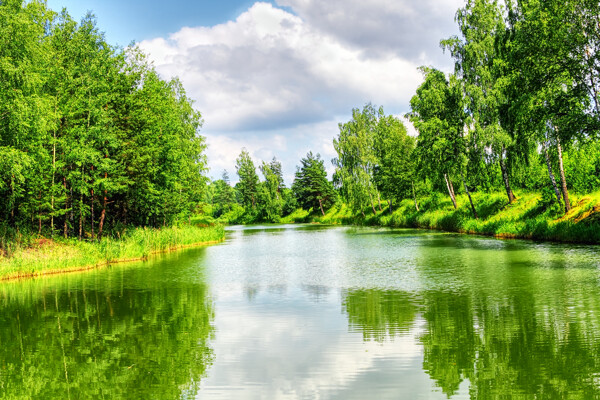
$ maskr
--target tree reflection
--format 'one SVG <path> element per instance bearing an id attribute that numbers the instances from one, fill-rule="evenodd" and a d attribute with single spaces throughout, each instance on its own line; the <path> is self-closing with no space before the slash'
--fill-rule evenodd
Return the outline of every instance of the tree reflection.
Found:
<path id="1" fill-rule="evenodd" d="M 425 294 L 425 305 L 426 333 L 420 338 L 424 348 L 423 368 L 450 399 L 455 394 L 464 378 L 470 381 L 469 393 L 472 399 L 497 399 L 501 398 L 524 399 L 538 398 L 559 399 L 584 399 L 597 398 L 600 394 L 596 377 L 600 370 L 600 345 L 598 341 L 599 312 L 598 303 L 589 304 L 589 294 L 574 290 L 564 297 L 547 296 L 547 292 L 536 292 L 535 284 L 531 284 L 532 291 L 522 290 L 504 293 L 500 296 L 487 293 L 458 294 L 454 293 L 432 292 Z M 582 312 L 572 313 L 574 308 L 579 308 Z M 584 311 L 583 304 L 591 308 Z"/>
<path id="2" fill-rule="evenodd" d="M 359 289 L 342 292 L 342 306 L 348 317 L 350 329 L 358 329 L 362 331 L 364 340 L 370 340 L 382 342 L 387 338 L 392 338 L 408 331 L 414 322 L 417 310 L 411 296 L 406 292 L 374 289 Z"/>
<path id="3" fill-rule="evenodd" d="M 465 285 L 466 289 L 455 291 L 433 290 L 414 295 L 401 291 L 370 289 L 348 290 L 342 293 L 342 308 L 347 315 L 350 329 L 362 332 L 364 341 L 384 342 L 411 330 L 417 337 L 423 347 L 423 370 L 449 399 L 459 393 L 463 381 L 469 385 L 468 395 L 473 399 L 567 399 L 585 399 L 600 398 L 600 312 L 600 289 L 592 271 L 540 270 L 525 268 L 513 276 L 511 271 L 504 270 L 502 279 L 498 276 L 485 277 L 494 285 L 478 285 L 475 281 Z M 421 327 L 414 322 L 421 319 L 425 324 Z M 475 280 L 483 279 L 481 275 L 473 274 Z M 467 273 L 463 279 L 470 279 Z"/>
<path id="4" fill-rule="evenodd" d="M 0 297 L 0 398 L 136 398 L 171 399 L 181 397 L 192 397 L 196 394 L 200 380 L 212 362 L 213 354 L 208 344 L 212 333 L 213 307 L 204 284 L 185 287 L 147 290 L 121 289 L 118 293 L 84 289 L 41 291 L 27 299 L 15 299 L 8 296 Z"/>
<path id="5" fill-rule="evenodd" d="M 473 374 L 473 367 L 478 340 L 474 327 L 474 319 L 473 314 L 465 311 L 471 309 L 470 300 L 465 296 L 461 296 L 454 293 L 440 292 L 433 292 L 425 294 L 425 311 L 424 316 L 427 322 L 426 332 L 421 338 L 424 348 L 424 355 L 423 368 L 448 397 L 452 396 L 458 389 L 461 382 L 466 378 L 471 378 Z"/>

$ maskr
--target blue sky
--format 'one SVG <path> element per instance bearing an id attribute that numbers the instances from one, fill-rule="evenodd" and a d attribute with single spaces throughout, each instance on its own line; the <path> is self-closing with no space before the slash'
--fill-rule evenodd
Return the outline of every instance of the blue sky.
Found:
<path id="1" fill-rule="evenodd" d="M 243 146 L 248 149 L 257 166 L 276 157 L 282 162 L 284 177 L 288 186 L 292 181 L 296 166 L 309 150 L 321 154 L 330 173 L 333 169 L 329 160 L 336 156 L 331 142 L 338 132 L 338 123 L 348 121 L 352 110 L 370 102 L 384 107 L 386 113 L 400 116 L 409 111 L 409 102 L 423 78 L 416 68 L 422 65 L 432 65 L 447 71 L 452 70 L 452 61 L 440 49 L 439 40 L 458 33 L 453 16 L 464 0 L 314 0 L 229 1 L 48 0 L 49 7 L 58 11 L 64 6 L 75 19 L 80 19 L 89 10 L 97 16 L 99 29 L 105 32 L 109 43 L 125 46 L 134 40 L 146 52 L 163 78 L 179 77 L 205 120 L 201 132 L 207 139 L 210 176 L 218 179 L 225 168 L 235 183 L 235 160 Z"/>
<path id="2" fill-rule="evenodd" d="M 166 35 L 177 31 L 183 26 L 211 26 L 234 19 L 252 5 L 255 1 L 247 0 L 205 1 L 173 0 L 168 1 L 146 0 L 106 0 L 102 1 L 94 0 L 47 0 L 48 5 L 52 10 L 58 11 L 65 7 L 71 16 L 78 20 L 89 11 L 93 12 L 97 17 L 100 28 L 104 31 L 109 42 L 115 44 L 126 46 L 133 40 L 137 41 Z"/>

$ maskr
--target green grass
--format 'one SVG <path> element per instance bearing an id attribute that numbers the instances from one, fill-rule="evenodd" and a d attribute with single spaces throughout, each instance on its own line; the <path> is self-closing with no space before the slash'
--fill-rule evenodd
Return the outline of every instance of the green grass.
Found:
<path id="1" fill-rule="evenodd" d="M 235 224 L 243 222 L 243 220 L 245 213 L 245 209 L 241 206 L 237 204 L 231 205 L 231 209 L 221 215 L 217 220 L 218 223 L 226 225 L 229 224 Z"/>
<path id="2" fill-rule="evenodd" d="M 462 194 L 457 197 L 458 209 L 454 209 L 449 198 L 438 193 L 419 199 L 420 212 L 416 211 L 413 200 L 405 200 L 397 204 L 392 214 L 383 204 L 383 210 L 376 209 L 375 215 L 370 207 L 363 210 L 365 217 L 359 212 L 353 213 L 344 205 L 337 205 L 330 209 L 325 216 L 314 216 L 312 221 L 327 224 L 349 224 L 432 229 L 509 238 L 521 238 L 552 241 L 580 243 L 600 244 L 600 191 L 585 195 L 571 195 L 572 210 L 566 215 L 557 206 L 543 199 L 540 194 L 526 193 L 517 193 L 517 199 L 509 205 L 505 193 L 474 193 L 473 198 L 479 219 L 473 219 L 467 196 Z"/>
<path id="3" fill-rule="evenodd" d="M 355 219 L 351 211 L 346 204 L 340 204 L 338 203 L 328 210 L 324 217 L 320 215 L 315 217 L 314 217 L 313 221 L 325 224 L 352 224 L 361 221 Z"/>
<path id="4" fill-rule="evenodd" d="M 158 229 L 142 228 L 128 230 L 119 238 L 103 238 L 100 242 L 79 241 L 75 239 L 61 239 L 51 240 L 43 238 L 23 237 L 20 241 L 15 238 L 9 243 L 5 240 L 5 250 L 0 257 L 0 279 L 21 276 L 34 276 L 48 273 L 63 272 L 84 269 L 117 262 L 147 258 L 151 254 L 162 252 L 199 244 L 221 241 L 224 237 L 224 230 L 223 226 L 200 227 L 192 225 L 184 225 Z"/>
<path id="5" fill-rule="evenodd" d="M 309 222 L 311 218 L 312 209 L 308 211 L 300 208 L 290 214 L 286 216 L 281 218 L 279 222 L 284 224 L 295 223 L 300 223 Z"/>

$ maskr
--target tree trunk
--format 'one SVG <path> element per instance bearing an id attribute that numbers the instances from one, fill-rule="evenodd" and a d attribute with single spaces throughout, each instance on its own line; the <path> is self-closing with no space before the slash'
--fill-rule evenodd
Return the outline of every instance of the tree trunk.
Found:
<path id="1" fill-rule="evenodd" d="M 94 202 L 95 198 L 94 195 L 94 191 L 95 190 L 91 189 L 91 236 L 93 241 L 95 239 L 94 226 Z"/>
<path id="2" fill-rule="evenodd" d="M 383 211 L 381 201 L 380 194 L 381 193 L 377 192 L 378 196 L 378 202 L 380 211 Z"/>
<path id="3" fill-rule="evenodd" d="M 54 231 L 54 196 L 55 174 L 56 152 L 56 129 L 54 129 L 53 142 L 52 168 L 52 174 L 51 197 L 51 237 L 53 237 Z"/>
<path id="4" fill-rule="evenodd" d="M 504 147 L 503 147 L 499 162 L 502 176 L 509 203 L 510 205 L 515 199 L 515 198 L 510 186 L 509 178 L 507 168 L 504 161 Z"/>
<path id="5" fill-rule="evenodd" d="M 320 209 L 321 211 L 323 216 L 325 216 L 324 210 L 322 204 L 322 200 L 323 199 L 319 198 L 319 203 Z"/>
<path id="6" fill-rule="evenodd" d="M 469 200 L 474 218 L 477 219 L 478 219 L 477 213 L 473 203 L 471 195 L 466 184 L 462 170 L 460 171 L 461 177 L 461 179 L 466 193 L 469 199 Z"/>
<path id="7" fill-rule="evenodd" d="M 68 199 L 65 199 L 65 205 L 64 222 L 64 226 L 63 233 L 65 240 L 68 236 Z M 66 196 L 67 191 L 66 182 L 66 177 L 63 177 L 63 186 Z"/>
<path id="8" fill-rule="evenodd" d="M 15 198 L 14 179 L 14 175 L 12 175 L 11 182 L 11 225 L 15 227 L 15 205 L 16 201 Z"/>
<path id="9" fill-rule="evenodd" d="M 562 147 L 560 141 L 560 139 L 557 134 L 556 140 L 557 140 L 558 159 L 560 176 L 561 180 L 562 192 L 565 205 L 565 212 L 569 212 L 571 208 L 569 198 L 564 170 L 562 152 Z"/>
<path id="10" fill-rule="evenodd" d="M 414 186 L 414 181 L 411 181 L 412 191 L 415 207 L 416 211 L 418 212 L 420 211 L 418 205 L 417 201 L 416 194 Z"/>
<path id="11" fill-rule="evenodd" d="M 447 174 L 444 174 L 444 176 L 447 186 L 448 191 L 452 201 L 455 210 L 456 208 L 457 210 L 457 205 L 453 188 L 451 181 L 448 178 Z"/>
<path id="12" fill-rule="evenodd" d="M 107 197 L 107 192 L 105 188 L 103 195 L 104 193 L 103 200 L 103 208 L 101 214 L 99 228 L 98 236 L 98 240 L 100 240 L 102 235 L 104 222 L 106 213 Z M 105 181 L 107 178 L 107 172 L 105 172 Z"/>
<path id="13" fill-rule="evenodd" d="M 91 237 L 93 241 L 95 239 L 94 228 L 94 222 L 95 218 L 94 213 L 94 199 L 95 201 L 94 190 L 92 186 L 91 191 Z M 94 169 L 93 165 L 91 168 L 92 172 Z"/>
<path id="14" fill-rule="evenodd" d="M 84 195 L 80 194 L 79 211 L 79 233 L 78 237 L 79 241 L 81 241 L 83 232 L 82 233 L 83 227 L 83 217 L 82 212 L 83 200 L 82 196 Z"/>
<path id="15" fill-rule="evenodd" d="M 591 63 L 591 57 L 592 52 L 588 45 L 585 49 L 585 63 L 588 67 L 588 70 L 590 82 L 591 96 L 594 101 L 594 106 L 595 112 L 597 115 L 600 111 L 599 104 L 599 99 L 596 81 L 594 78 L 594 72 L 590 65 L 594 64 L 593 60 Z"/>
<path id="16" fill-rule="evenodd" d="M 372 208 L 373 214 L 376 215 L 376 210 L 374 206 L 373 197 L 371 193 L 369 193 L 371 206 Z"/>
<path id="17" fill-rule="evenodd" d="M 106 213 L 106 197 L 104 197 L 103 200 L 103 209 L 102 209 L 100 218 L 98 235 L 97 236 L 99 241 L 101 238 L 103 230 L 103 226 Z"/>
<path id="18" fill-rule="evenodd" d="M 454 189 L 453 184 L 450 177 L 448 177 L 448 181 L 452 195 L 456 201 L 456 197 Z"/>
<path id="19" fill-rule="evenodd" d="M 552 171 L 551 163 L 550 158 L 548 152 L 548 144 L 546 141 L 543 145 L 544 152 L 547 166 L 550 179 L 557 198 L 558 203 L 560 204 L 561 202 L 561 197 L 559 189 L 558 189 L 554 175 Z"/>
<path id="20" fill-rule="evenodd" d="M 84 173 L 84 169 L 82 165 L 81 170 L 81 186 L 80 191 L 79 212 L 79 233 L 78 238 L 80 242 L 82 240 L 83 230 L 83 199 Z"/>
<path id="21" fill-rule="evenodd" d="M 73 190 L 73 186 L 71 185 L 69 189 L 70 196 L 69 194 L 70 200 L 70 210 L 69 214 L 70 214 L 69 218 L 71 222 L 72 225 L 74 221 L 74 203 Z"/>
<path id="22" fill-rule="evenodd" d="M 41 235 L 42 227 L 41 208 L 40 208 L 42 200 L 42 194 L 40 190 L 39 194 L 38 213 L 38 234 Z"/>
<path id="23" fill-rule="evenodd" d="M 389 201 L 389 211 L 391 215 L 393 212 L 392 198 L 390 198 Z"/>

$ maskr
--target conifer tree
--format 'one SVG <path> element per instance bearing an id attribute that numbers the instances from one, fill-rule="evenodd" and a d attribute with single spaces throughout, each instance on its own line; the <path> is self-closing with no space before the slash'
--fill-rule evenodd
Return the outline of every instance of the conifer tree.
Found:
<path id="1" fill-rule="evenodd" d="M 324 162 L 317 153 L 315 157 L 312 152 L 308 152 L 306 157 L 301 159 L 301 166 L 297 167 L 295 178 L 292 188 L 298 203 L 301 207 L 307 210 L 311 209 L 315 210 L 319 209 L 322 215 L 325 215 L 325 210 L 329 209 L 336 201 L 336 194 L 331 183 L 327 179 L 327 174 L 324 166 Z"/>
<path id="2" fill-rule="evenodd" d="M 259 180 L 255 166 L 247 150 L 244 147 L 236 160 L 236 170 L 239 178 L 239 182 L 236 186 L 241 195 L 242 205 L 248 209 L 255 209 L 257 200 Z"/>

